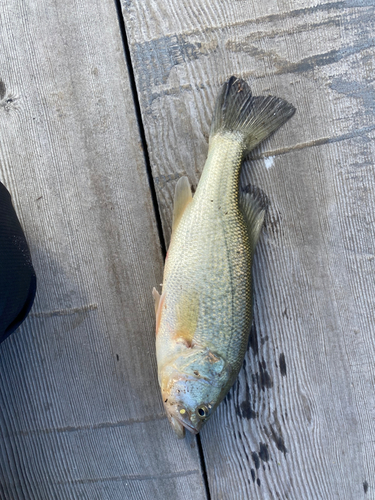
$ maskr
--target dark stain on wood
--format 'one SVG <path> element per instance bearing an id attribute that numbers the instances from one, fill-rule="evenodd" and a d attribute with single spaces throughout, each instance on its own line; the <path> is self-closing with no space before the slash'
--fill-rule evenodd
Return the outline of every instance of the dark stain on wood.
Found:
<path id="1" fill-rule="evenodd" d="M 364 35 L 357 44 L 344 46 L 338 49 L 334 49 L 327 52 L 306 57 L 297 62 L 293 63 L 273 51 L 268 51 L 256 45 L 262 38 L 266 38 L 271 39 L 280 36 L 281 32 L 277 31 L 262 35 L 258 32 L 253 33 L 243 42 L 228 40 L 226 44 L 226 49 L 232 52 L 239 52 L 248 54 L 252 57 L 263 60 L 269 60 L 275 68 L 275 74 L 280 74 L 303 73 L 311 71 L 318 67 L 334 64 L 341 60 L 349 57 L 369 48 L 373 43 L 371 38 L 366 39 Z M 291 32 L 289 28 L 285 33 L 286 36 L 302 32 L 309 32 L 312 28 L 312 23 L 296 26 Z M 339 26 L 340 20 L 333 18 L 323 22 L 313 23 L 316 28 L 327 25 Z M 356 21 L 358 24 L 358 31 L 360 31 L 362 26 L 366 21 L 364 17 L 358 16 Z M 298 9 L 287 14 L 290 16 L 299 17 L 305 9 Z M 332 5 L 338 6 L 341 2 Z M 348 2 L 344 5 L 348 8 Z M 309 9 L 311 13 L 314 11 Z M 271 20 L 267 17 L 267 21 Z"/>
<path id="2" fill-rule="evenodd" d="M 258 455 L 257 452 L 252 452 L 252 455 L 251 455 L 254 462 L 255 468 L 258 470 L 260 467 L 260 460 Z"/>
<path id="3" fill-rule="evenodd" d="M 341 76 L 339 77 L 333 78 L 332 82 L 330 85 L 331 89 L 341 94 L 344 94 L 348 96 L 353 98 L 362 100 L 363 104 L 361 108 L 366 114 L 373 116 L 375 109 L 375 93 L 371 87 L 371 78 L 369 77 L 361 81 L 348 80 L 343 78 Z"/>
<path id="4" fill-rule="evenodd" d="M 250 419 L 252 419 L 256 418 L 256 412 L 252 409 L 249 401 L 243 401 L 241 404 L 240 409 L 241 407 L 241 414 L 240 416 L 249 420 Z"/>
<path id="5" fill-rule="evenodd" d="M 239 404 L 238 401 L 238 396 L 237 398 L 237 402 L 235 405 L 236 412 L 239 417 L 245 418 L 248 420 L 256 418 L 257 414 L 256 413 L 251 406 L 250 389 L 249 385 L 246 381 L 246 385 L 245 400 L 243 401 Z M 244 370 L 246 367 L 246 360 L 244 360 Z M 239 384 L 236 386 L 239 387 Z"/>
<path id="6" fill-rule="evenodd" d="M 285 354 L 283 353 L 281 353 L 279 357 L 279 365 L 280 371 L 282 376 L 286 376 L 287 374 L 286 362 L 285 358 Z"/>
<path id="7" fill-rule="evenodd" d="M 232 391 L 229 391 L 226 396 L 224 400 L 224 402 L 230 402 L 232 399 Z"/>
<path id="8" fill-rule="evenodd" d="M 251 468 L 251 475 L 253 483 L 255 482 L 256 478 L 254 469 Z"/>
<path id="9" fill-rule="evenodd" d="M 266 363 L 264 359 L 262 359 L 262 362 L 259 362 L 259 375 L 258 373 L 256 374 L 259 387 L 260 387 L 264 392 L 265 388 L 269 389 L 273 387 L 273 382 L 266 368 Z"/>
<path id="10" fill-rule="evenodd" d="M 0 81 L 0 100 L 2 100 L 5 96 L 6 92 L 6 88 L 5 84 L 1 79 Z"/>
<path id="11" fill-rule="evenodd" d="M 259 350 L 257 334 L 255 324 L 253 324 L 250 332 L 249 339 L 249 344 L 252 350 L 255 355 L 258 355 Z"/>
<path id="12" fill-rule="evenodd" d="M 364 481 L 363 486 L 365 495 L 367 493 L 369 486 L 367 481 Z"/>
<path id="13" fill-rule="evenodd" d="M 284 455 L 285 456 L 288 451 L 285 445 L 285 444 L 284 440 L 282 436 L 276 432 L 272 425 L 270 426 L 271 432 L 271 437 L 275 444 L 278 450 L 282 452 Z"/>
<path id="14" fill-rule="evenodd" d="M 336 63 L 343 59 L 359 53 L 366 49 L 371 48 L 373 42 L 369 40 L 367 43 L 363 43 L 338 49 L 334 49 L 325 53 L 307 57 L 296 63 L 288 63 L 283 65 L 275 74 L 294 73 L 304 73 L 310 71 L 312 71 L 318 67 L 329 65 Z"/>
<path id="15" fill-rule="evenodd" d="M 179 35 L 166 36 L 156 39 L 134 44 L 133 52 L 138 73 L 138 86 L 141 91 L 141 97 L 143 92 L 148 96 L 148 100 L 147 104 L 150 105 L 155 97 L 151 92 L 152 88 L 166 84 L 171 71 L 174 66 L 196 60 L 201 56 L 215 51 L 217 46 L 217 40 L 207 46 L 199 42 L 190 42 L 187 36 Z"/>
<path id="16" fill-rule="evenodd" d="M 270 458 L 269 455 L 267 444 L 259 442 L 260 449 L 259 450 L 259 455 L 260 459 L 264 462 L 268 462 L 269 458 Z"/>
<path id="17" fill-rule="evenodd" d="M 260 488 L 261 484 L 260 480 L 258 477 L 257 479 L 257 484 Z"/>

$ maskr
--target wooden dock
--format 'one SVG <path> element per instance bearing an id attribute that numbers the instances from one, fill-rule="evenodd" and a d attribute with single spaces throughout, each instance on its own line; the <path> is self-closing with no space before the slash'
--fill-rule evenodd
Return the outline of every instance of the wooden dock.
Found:
<path id="1" fill-rule="evenodd" d="M 0 179 L 9 190 L 28 240 L 38 280 L 38 292 L 32 312 L 19 330 L 0 346 L 0 500 L 375 500 L 375 170 L 373 165 L 375 128 L 375 5 L 374 0 L 312 1 L 134 0 L 66 0 L 15 0 L 2 3 L 0 14 Z M 178 441 L 165 417 L 157 380 L 154 344 L 154 307 L 150 289 L 162 281 L 163 253 L 170 239 L 172 200 L 176 180 L 185 173 L 196 187 L 206 157 L 209 127 L 218 88 L 233 74 L 246 78 L 256 95 L 275 94 L 295 104 L 297 113 L 281 130 L 257 149 L 245 164 L 241 183 L 258 185 L 270 199 L 269 214 L 255 258 L 255 317 L 248 353 L 236 384 L 198 439 L 190 435 Z"/>

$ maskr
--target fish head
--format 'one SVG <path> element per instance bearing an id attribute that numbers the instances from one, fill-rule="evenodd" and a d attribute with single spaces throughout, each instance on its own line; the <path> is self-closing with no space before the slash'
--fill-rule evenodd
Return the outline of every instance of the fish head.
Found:
<path id="1" fill-rule="evenodd" d="M 183 439 L 186 429 L 195 434 L 199 432 L 204 424 L 209 419 L 229 388 L 228 383 L 231 378 L 231 372 L 230 365 L 219 356 L 213 353 L 208 349 L 192 349 L 181 354 L 173 362 L 164 367 L 161 373 L 160 381 L 164 406 L 169 420 L 178 437 Z"/>

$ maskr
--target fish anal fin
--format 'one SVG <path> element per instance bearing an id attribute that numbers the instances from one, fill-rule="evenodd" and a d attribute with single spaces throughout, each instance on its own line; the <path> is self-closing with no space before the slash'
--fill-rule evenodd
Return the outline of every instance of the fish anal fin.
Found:
<path id="1" fill-rule="evenodd" d="M 178 181 L 175 188 L 173 216 L 172 231 L 175 230 L 187 206 L 192 200 L 192 194 L 190 184 L 187 176 L 182 176 Z"/>
<path id="2" fill-rule="evenodd" d="M 259 239 L 268 205 L 268 200 L 265 194 L 258 188 L 252 186 L 248 186 L 245 191 L 240 191 L 240 208 L 245 220 L 248 231 L 251 247 L 254 252 L 257 243 Z"/>

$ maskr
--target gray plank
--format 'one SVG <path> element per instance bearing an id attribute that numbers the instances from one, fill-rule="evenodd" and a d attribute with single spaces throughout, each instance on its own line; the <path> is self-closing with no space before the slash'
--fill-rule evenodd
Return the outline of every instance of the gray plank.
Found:
<path id="1" fill-rule="evenodd" d="M 5 93 L 0 103 L 0 178 L 10 191 L 29 243 L 38 279 L 38 292 L 32 312 L 21 328 L 0 347 L 0 499 L 5 500 L 95 499 L 206 498 L 195 441 L 176 443 L 162 408 L 158 388 L 154 347 L 154 315 L 151 289 L 162 277 L 162 258 L 115 6 L 111 1 L 54 3 L 34 0 L 29 2 L 18 1 L 2 5 L 0 21 L 0 76 Z"/>
<path id="2" fill-rule="evenodd" d="M 287 499 L 375 498 L 374 418 L 375 414 L 374 373 L 374 207 L 374 180 L 373 169 L 375 121 L 373 76 L 374 2 L 293 2 L 223 2 L 198 3 L 173 0 L 167 2 L 123 2 L 123 13 L 127 29 L 165 237 L 170 238 L 172 199 L 176 179 L 186 173 L 196 186 L 207 152 L 207 140 L 214 100 L 220 85 L 233 73 L 249 80 L 256 94 L 275 94 L 291 101 L 298 111 L 288 124 L 253 153 L 253 161 L 246 162 L 241 181 L 244 186 L 251 182 L 261 187 L 270 199 L 269 215 L 255 259 L 255 320 L 248 353 L 238 380 L 223 405 L 201 434 L 212 499 Z"/>

